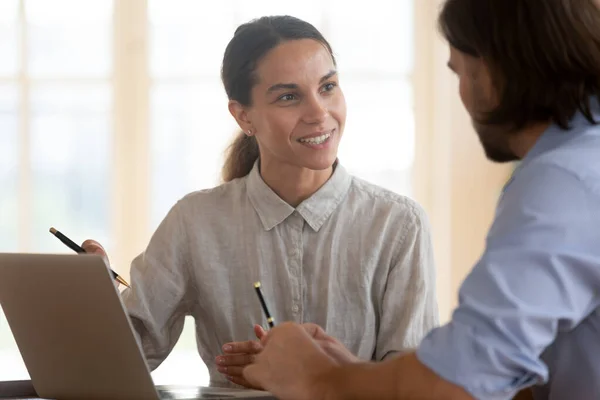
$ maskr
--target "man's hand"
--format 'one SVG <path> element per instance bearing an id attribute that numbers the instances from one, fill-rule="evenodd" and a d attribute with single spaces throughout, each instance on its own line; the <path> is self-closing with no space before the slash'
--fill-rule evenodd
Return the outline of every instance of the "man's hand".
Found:
<path id="1" fill-rule="evenodd" d="M 262 387 L 281 399 L 290 400 L 326 400 L 342 398 L 371 399 L 428 399 L 469 400 L 473 398 L 462 388 L 444 380 L 419 361 L 414 352 L 376 363 L 348 363 L 341 365 L 324 351 L 319 340 L 326 340 L 324 332 L 314 325 L 308 324 L 303 326 L 291 323 L 285 323 L 271 330 L 262 341 L 263 351 L 255 357 L 255 361 L 243 370 L 243 377 L 254 386 Z"/>
<path id="2" fill-rule="evenodd" d="M 278 397 L 293 400 L 317 400 L 326 398 L 328 389 L 322 384 L 328 372 L 336 368 L 337 362 L 322 349 L 318 341 L 313 337 L 321 337 L 321 341 L 325 340 L 322 330 L 315 329 L 316 325 L 302 326 L 291 323 L 284 323 L 272 329 L 262 340 L 263 351 L 255 357 L 255 362 L 247 366 L 243 371 L 244 378 L 255 387 L 261 387 Z"/>
<path id="3" fill-rule="evenodd" d="M 360 362 L 361 360 L 349 351 L 340 341 L 333 337 L 326 334 L 324 330 L 318 325 L 310 323 L 308 323 L 301 325 L 311 337 L 318 343 L 322 350 L 339 364 L 344 364 Z"/>
<path id="4" fill-rule="evenodd" d="M 245 366 L 249 365 L 254 361 L 255 355 L 261 352 L 263 347 L 259 341 L 267 334 L 260 325 L 254 325 L 254 332 L 258 341 L 233 342 L 223 345 L 223 355 L 216 357 L 217 368 L 220 373 L 226 375 L 227 379 L 236 384 L 253 389 L 262 389 L 258 386 L 252 385 L 243 377 L 242 372 Z"/>
<path id="5" fill-rule="evenodd" d="M 243 376 L 242 372 L 245 367 L 253 363 L 256 356 L 262 351 L 263 347 L 260 341 L 264 338 L 267 334 L 261 326 L 255 324 L 254 331 L 256 336 L 259 341 L 234 342 L 225 344 L 223 347 L 224 355 L 216 357 L 217 370 L 224 375 L 232 382 L 245 387 L 255 389 L 262 389 L 262 387 L 250 384 Z M 326 334 L 322 328 L 315 324 L 308 323 L 301 326 L 315 341 L 320 346 L 323 351 L 339 364 L 345 364 L 359 362 L 360 360 L 355 356 L 337 339 Z"/>

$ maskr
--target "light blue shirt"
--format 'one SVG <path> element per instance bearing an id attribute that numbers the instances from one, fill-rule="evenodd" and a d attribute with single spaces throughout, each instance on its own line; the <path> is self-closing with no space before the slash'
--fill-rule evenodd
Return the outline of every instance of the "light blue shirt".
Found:
<path id="1" fill-rule="evenodd" d="M 536 399 L 600 399 L 600 126 L 592 125 L 580 114 L 575 114 L 569 132 L 552 125 L 542 136 L 520 165 L 506 187 L 498 204 L 495 220 L 488 234 L 485 252 L 461 286 L 458 305 L 449 324 L 429 332 L 417 352 L 418 358 L 440 376 L 464 388 L 478 399 L 509 399 L 525 386 L 538 385 L 534 390 Z M 600 110 L 595 104 L 595 119 L 600 122 Z"/>

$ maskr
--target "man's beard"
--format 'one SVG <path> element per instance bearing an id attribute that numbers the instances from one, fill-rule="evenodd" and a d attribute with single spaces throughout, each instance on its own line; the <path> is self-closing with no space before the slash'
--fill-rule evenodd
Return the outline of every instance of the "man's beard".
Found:
<path id="1" fill-rule="evenodd" d="M 510 138 L 514 133 L 505 127 L 492 125 L 486 125 L 473 121 L 473 126 L 479 138 L 487 158 L 494 162 L 503 163 L 516 161 L 520 159 L 511 149 L 509 143 Z"/>

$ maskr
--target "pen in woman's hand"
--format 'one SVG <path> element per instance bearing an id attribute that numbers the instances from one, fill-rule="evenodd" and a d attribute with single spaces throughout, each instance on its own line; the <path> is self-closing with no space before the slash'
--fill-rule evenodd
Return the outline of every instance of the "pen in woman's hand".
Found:
<path id="1" fill-rule="evenodd" d="M 270 328 L 274 328 L 274 319 L 271 315 L 269 311 L 264 298 L 261 291 L 261 283 L 257 281 L 254 285 L 256 292 L 264 312 L 267 319 L 267 322 Z"/>
<path id="2" fill-rule="evenodd" d="M 68 247 L 74 251 L 78 253 L 86 253 L 85 249 L 78 245 L 52 226 L 49 231 Z M 120 276 L 116 272 L 111 269 L 110 271 L 112 275 L 113 279 L 117 281 L 127 287 L 131 286 Z"/>

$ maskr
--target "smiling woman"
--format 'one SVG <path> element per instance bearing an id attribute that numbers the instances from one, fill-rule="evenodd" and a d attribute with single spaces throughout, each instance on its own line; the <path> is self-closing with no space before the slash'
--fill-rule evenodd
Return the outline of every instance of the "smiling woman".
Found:
<path id="1" fill-rule="evenodd" d="M 349 5 L 343 0 L 305 0 L 297 3 L 272 0 L 201 2 L 194 0 L 131 0 L 120 2 L 101 0 L 0 0 L 0 12 L 0 166 L 0 251 L 68 252 L 47 233 L 48 226 L 59 223 L 78 242 L 90 234 L 105 245 L 115 269 L 129 281 L 129 262 L 145 247 L 150 236 L 177 199 L 192 191 L 218 185 L 223 152 L 239 128 L 227 109 L 227 98 L 218 77 L 224 50 L 236 26 L 259 16 L 276 14 L 297 16 L 319 28 L 335 49 L 342 86 L 322 88 L 334 92 L 343 87 L 350 111 L 339 150 L 340 165 L 350 173 L 402 194 L 413 195 L 414 154 L 413 67 L 414 54 L 413 1 L 377 0 Z M 181 337 L 169 357 L 153 374 L 158 383 L 208 383 L 208 374 L 199 356 L 193 316 L 189 316 Z M 28 377 L 5 319 L 0 315 L 0 379 L 15 379 Z M 294 269 L 303 263 L 289 250 Z M 423 2 L 417 2 L 417 11 L 427 8 Z M 414 179 L 415 183 L 433 181 L 429 179 Z M 283 100 L 295 102 L 293 94 Z"/>
<path id="2" fill-rule="evenodd" d="M 428 221 L 420 206 L 412 200 L 351 176 L 337 159 L 337 151 L 345 126 L 346 106 L 330 45 L 313 25 L 291 16 L 274 16 L 255 19 L 238 27 L 223 57 L 222 78 L 229 100 L 229 110 L 243 132 L 234 144 L 226 164 L 226 183 L 215 188 L 186 195 L 175 204 L 160 225 L 143 254 L 134 260 L 131 270 L 131 287 L 122 292 L 124 301 L 151 368 L 156 368 L 169 354 L 181 334 L 186 314 L 194 317 L 199 351 L 209 370 L 212 385 L 247 384 L 240 373 L 261 349 L 256 339 L 265 335 L 259 325 L 264 322 L 260 306 L 256 301 L 252 283 L 261 280 L 267 304 L 274 304 L 273 317 L 279 321 L 311 321 L 321 326 L 351 351 L 343 357 L 378 361 L 413 348 L 438 321 L 434 269 Z M 103 248 L 90 240 L 83 245 L 87 252 L 103 253 Z"/>
<path id="3" fill-rule="evenodd" d="M 261 42 L 252 45 L 241 39 L 231 41 L 226 51 L 223 72 L 223 81 L 230 100 L 229 109 L 243 131 L 244 139 L 235 142 L 234 146 L 238 146 L 245 141 L 257 141 L 256 151 L 244 156 L 234 147 L 226 162 L 224 176 L 229 180 L 247 175 L 260 154 L 262 179 L 272 188 L 279 186 L 276 182 L 291 182 L 291 186 L 274 189 L 283 200 L 295 207 L 329 179 L 345 124 L 346 114 L 345 100 L 339 85 L 334 57 L 327 41 L 312 26 L 292 17 L 264 18 L 239 28 L 236 34 L 243 38 L 244 31 L 254 30 L 261 33 L 264 38 Z M 235 168 L 241 155 L 244 163 L 236 175 L 227 175 L 227 170 Z M 307 192 L 292 194 L 298 186 L 304 186 Z M 243 62 L 251 57 L 256 57 L 251 63 Z"/>
<path id="4" fill-rule="evenodd" d="M 303 178 L 314 181 L 318 188 L 329 178 L 345 123 L 346 115 L 345 99 L 339 87 L 335 60 L 330 45 L 320 33 L 311 25 L 292 17 L 273 19 L 264 17 L 253 23 L 242 25 L 226 49 L 222 77 L 229 100 L 229 110 L 243 131 L 231 147 L 223 171 L 224 180 L 228 181 L 248 175 L 260 153 L 261 163 L 261 176 L 268 184 L 287 175 L 286 180 L 292 181 Z M 302 198 L 290 199 L 287 194 L 277 193 L 292 205 L 298 205 Z M 251 44 L 252 33 L 262 39 Z"/>

